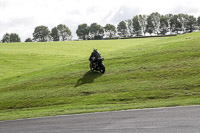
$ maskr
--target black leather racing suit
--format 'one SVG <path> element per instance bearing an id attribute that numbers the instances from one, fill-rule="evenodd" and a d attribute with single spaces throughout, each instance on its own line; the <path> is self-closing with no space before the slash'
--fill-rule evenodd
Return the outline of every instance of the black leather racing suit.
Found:
<path id="1" fill-rule="evenodd" d="M 95 63 L 99 60 L 97 59 L 102 57 L 101 56 L 100 53 L 96 50 L 94 50 L 91 54 L 90 59 L 89 57 L 89 61 L 93 62 L 91 63 Z"/>

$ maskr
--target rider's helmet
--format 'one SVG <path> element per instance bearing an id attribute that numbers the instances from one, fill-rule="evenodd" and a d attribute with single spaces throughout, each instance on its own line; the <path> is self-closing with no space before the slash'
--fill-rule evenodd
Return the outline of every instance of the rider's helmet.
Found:
<path id="1" fill-rule="evenodd" d="M 93 48 L 93 51 L 97 51 L 97 49 L 95 48 Z"/>

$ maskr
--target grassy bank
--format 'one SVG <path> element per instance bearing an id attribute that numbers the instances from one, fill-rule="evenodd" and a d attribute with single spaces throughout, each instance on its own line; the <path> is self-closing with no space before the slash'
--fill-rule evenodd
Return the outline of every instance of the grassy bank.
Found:
<path id="1" fill-rule="evenodd" d="M 140 108 L 200 104 L 200 86 L 200 33 L 197 32 L 174 37 L 134 39 L 122 40 L 83 41 L 56 42 L 40 43 L 22 43 L 0 44 L 0 120 L 18 119 L 25 118 L 47 116 L 62 114 L 67 114 L 91 112 Z M 93 47 L 97 47 L 105 59 L 104 63 L 106 67 L 106 72 L 102 75 L 97 72 L 91 73 L 89 70 L 89 64 L 88 59 L 92 51 Z"/>

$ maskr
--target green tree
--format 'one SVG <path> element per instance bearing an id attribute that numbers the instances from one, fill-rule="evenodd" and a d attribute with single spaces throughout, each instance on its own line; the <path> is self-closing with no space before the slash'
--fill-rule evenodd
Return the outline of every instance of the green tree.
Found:
<path id="1" fill-rule="evenodd" d="M 116 27 L 114 25 L 110 24 L 106 24 L 106 26 L 104 28 L 105 32 L 108 33 L 109 37 L 112 38 L 116 33 Z"/>
<path id="2" fill-rule="evenodd" d="M 88 39 L 89 35 L 89 28 L 87 24 L 81 24 L 78 26 L 78 30 L 77 28 L 76 33 L 79 38 L 79 39 L 83 39 L 84 40 Z"/>
<path id="3" fill-rule="evenodd" d="M 194 16 L 190 15 L 189 17 L 188 15 L 187 22 L 187 30 L 188 28 L 189 32 L 193 32 L 193 31 L 195 28 L 195 26 L 197 22 L 196 18 Z"/>
<path id="4" fill-rule="evenodd" d="M 155 34 L 156 32 L 157 36 L 160 32 L 160 19 L 161 15 L 157 12 L 150 14 L 150 16 L 152 23 L 153 27 L 152 27 Z"/>
<path id="5" fill-rule="evenodd" d="M 41 25 L 42 26 L 37 26 L 34 31 L 33 34 L 33 40 L 40 42 L 45 42 L 49 40 L 50 38 L 50 32 L 48 28 L 48 27 Z"/>
<path id="6" fill-rule="evenodd" d="M 18 34 L 15 33 L 11 33 L 10 36 L 10 42 L 21 42 L 21 40 Z"/>
<path id="7" fill-rule="evenodd" d="M 200 15 L 197 19 L 197 25 L 200 31 Z"/>
<path id="8" fill-rule="evenodd" d="M 14 33 L 8 34 L 10 33 L 6 33 L 6 35 L 5 33 L 2 39 L 3 44 L 4 43 L 15 42 L 21 42 L 21 40 L 18 34 Z"/>
<path id="9" fill-rule="evenodd" d="M 148 16 L 146 15 L 139 15 L 138 17 L 138 21 L 140 26 L 138 26 L 139 29 L 141 29 L 141 34 L 142 32 L 144 36 L 145 35 L 147 27 L 147 20 Z M 139 27 L 140 27 L 141 28 L 139 28 Z"/>
<path id="10" fill-rule="evenodd" d="M 186 32 L 186 27 L 188 20 L 187 21 L 188 15 L 186 14 L 178 14 L 178 21 L 180 22 L 181 26 L 181 31 Z"/>
<path id="11" fill-rule="evenodd" d="M 24 41 L 27 42 L 32 42 L 32 39 L 30 38 L 28 38 Z"/>
<path id="12" fill-rule="evenodd" d="M 171 35 L 172 33 L 172 29 L 171 24 L 172 26 L 171 21 L 173 17 L 173 14 L 166 14 L 165 17 L 167 21 L 168 25 L 167 23 L 168 27 L 168 29 L 170 33 Z"/>
<path id="13" fill-rule="evenodd" d="M 7 33 L 3 35 L 2 42 L 5 43 L 9 43 L 10 41 L 10 35 L 11 34 Z"/>
<path id="14" fill-rule="evenodd" d="M 138 16 L 134 16 L 132 21 L 133 23 L 133 31 L 136 36 L 140 36 L 141 34 L 141 27 L 139 21 L 139 16 L 137 15 Z"/>
<path id="15" fill-rule="evenodd" d="M 127 21 L 126 19 L 127 27 L 127 31 L 131 37 L 132 36 L 134 35 L 133 26 L 133 19 L 128 19 Z"/>
<path id="16" fill-rule="evenodd" d="M 102 26 L 97 24 L 98 23 L 92 23 L 90 27 L 89 28 L 89 33 L 91 38 L 96 39 L 102 39 L 104 35 L 104 31 Z"/>
<path id="17" fill-rule="evenodd" d="M 58 32 L 59 36 L 61 39 L 58 40 L 65 41 L 71 39 L 72 36 L 70 35 L 72 34 L 70 29 L 65 25 L 63 24 L 59 24 L 57 27 Z"/>
<path id="18" fill-rule="evenodd" d="M 146 31 L 151 35 L 154 31 L 154 26 L 152 22 L 152 17 L 150 16 L 148 16 L 147 21 L 147 26 Z"/>
<path id="19" fill-rule="evenodd" d="M 163 36 L 164 35 L 168 32 L 168 24 L 167 17 L 162 15 L 160 19 L 160 32 Z"/>
<path id="20" fill-rule="evenodd" d="M 197 19 L 197 25 L 200 31 L 200 15 Z"/>
<path id="21" fill-rule="evenodd" d="M 59 36 L 57 27 L 55 27 L 51 29 L 51 33 L 50 34 L 53 39 L 53 41 L 59 41 Z"/>
<path id="22" fill-rule="evenodd" d="M 171 19 L 170 26 L 172 30 L 172 32 L 176 32 L 178 35 L 178 31 L 182 30 L 181 29 L 181 24 L 178 20 L 178 15 L 173 15 L 173 17 Z"/>
<path id="23" fill-rule="evenodd" d="M 120 36 L 122 37 L 126 37 L 128 35 L 128 31 L 125 21 L 122 21 L 118 24 L 117 29 L 118 31 Z"/>

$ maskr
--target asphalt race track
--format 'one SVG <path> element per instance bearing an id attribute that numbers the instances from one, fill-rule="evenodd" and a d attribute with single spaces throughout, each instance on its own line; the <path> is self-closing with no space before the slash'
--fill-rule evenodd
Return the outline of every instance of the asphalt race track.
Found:
<path id="1" fill-rule="evenodd" d="M 72 115 L 56 116 L 52 117 L 40 118 L 28 119 L 20 120 L 4 121 L 0 122 L 0 133 L 148 133 L 200 133 L 200 106 L 188 106 L 184 107 L 173 107 L 165 108 L 133 110 L 122 111 L 118 111 L 99 113 L 95 113 Z"/>

